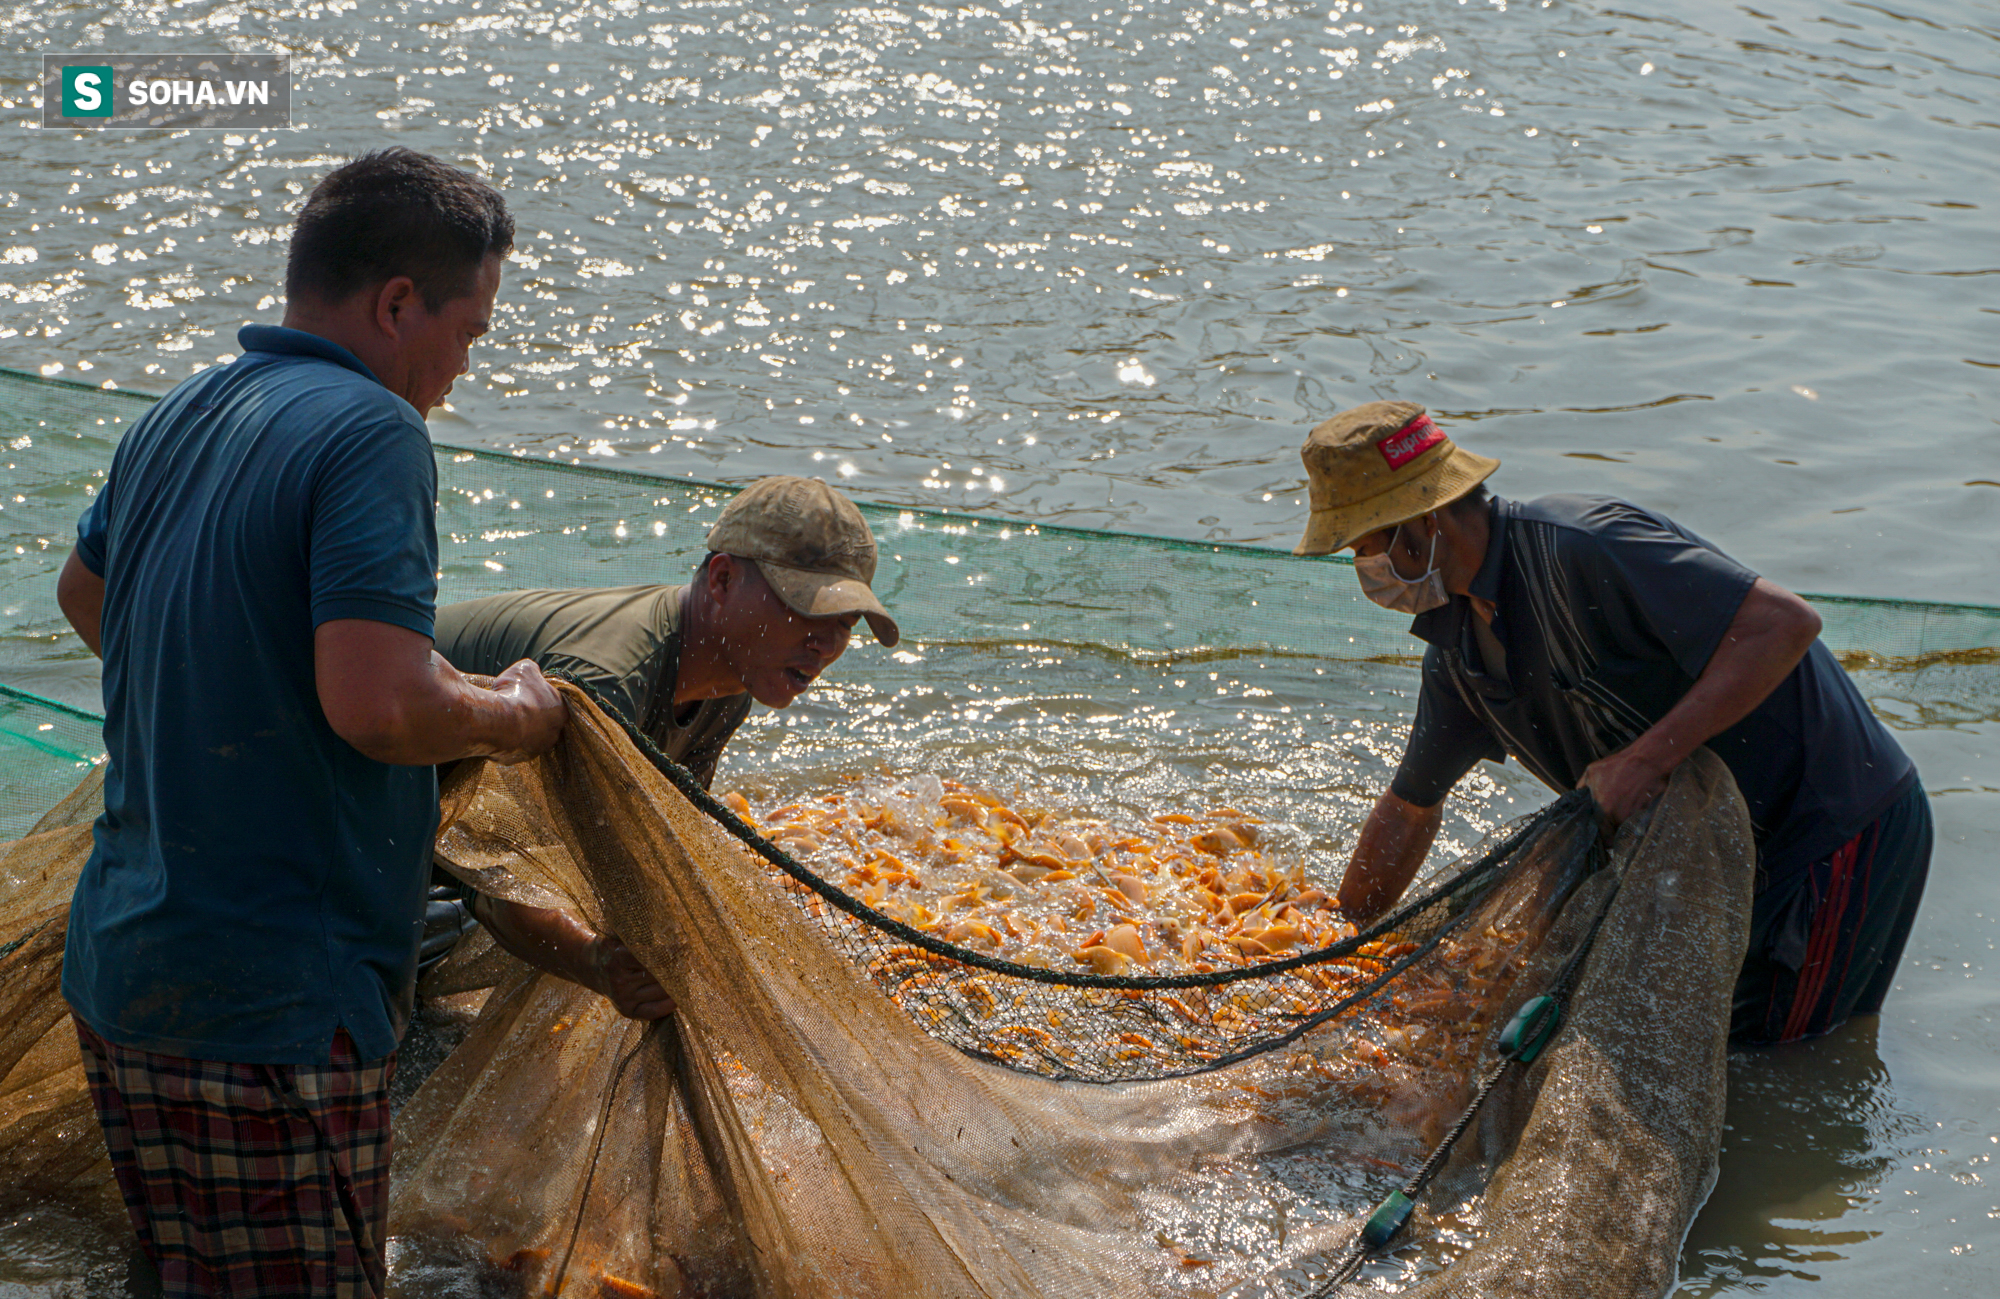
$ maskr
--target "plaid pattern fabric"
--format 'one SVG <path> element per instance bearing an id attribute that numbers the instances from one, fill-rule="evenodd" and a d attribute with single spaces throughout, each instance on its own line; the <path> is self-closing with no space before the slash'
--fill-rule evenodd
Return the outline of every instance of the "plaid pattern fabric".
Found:
<path id="1" fill-rule="evenodd" d="M 313 1296 L 364 1299 L 382 1294 L 391 1138 L 388 1090 L 396 1057 L 362 1062 L 345 1030 L 337 1032 L 329 1066 L 248 1065 L 192 1060 L 119 1047 L 76 1021 L 93 1101 L 132 1224 L 169 1297 L 226 1296 L 237 1299 Z"/>
<path id="2" fill-rule="evenodd" d="M 1915 784 L 1881 816 L 1842 846 L 1798 876 L 1795 883 L 1760 894 L 1755 903 L 1749 949 L 1736 988 L 1731 1038 L 1737 1045 L 1766 1045 L 1817 1037 L 1838 1027 L 1852 1016 L 1878 1013 L 1893 983 L 1925 887 L 1934 835 L 1927 796 L 1921 784 Z"/>

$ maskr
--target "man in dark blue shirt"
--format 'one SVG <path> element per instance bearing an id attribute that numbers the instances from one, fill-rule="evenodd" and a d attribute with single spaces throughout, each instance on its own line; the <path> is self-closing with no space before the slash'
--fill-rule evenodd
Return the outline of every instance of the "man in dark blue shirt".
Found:
<path id="1" fill-rule="evenodd" d="M 1302 452 L 1311 480 L 1313 515 L 1298 554 L 1323 554 L 1352 545 L 1362 591 L 1383 606 L 1416 616 L 1411 631 L 1427 643 L 1417 713 L 1402 765 L 1363 827 L 1339 894 L 1350 915 L 1370 918 L 1391 906 L 1420 867 L 1440 821 L 1442 799 L 1476 761 L 1514 758 L 1553 789 L 1589 788 L 1613 823 L 1645 808 L 1683 758 L 1705 744 L 1730 767 L 1747 806 L 1759 853 L 1751 942 L 1737 985 L 1731 1037 L 1745 1044 L 1797 1040 L 1879 1010 L 1908 936 L 1927 873 L 1932 831 L 1928 805 L 1914 768 L 1818 637 L 1819 619 L 1808 605 L 1665 517 L 1611 497 L 1555 496 L 1522 503 L 1489 496 L 1482 482 L 1498 463 L 1460 450 L 1415 404 L 1378 401 L 1315 427 Z"/>
<path id="2" fill-rule="evenodd" d="M 240 359 L 182 382 L 125 435 L 60 578 L 58 600 L 85 642 L 102 657 L 109 765 L 94 850 L 73 895 L 63 979 L 113 1166 L 138 1235 L 169 1294 L 381 1293 L 388 1156 L 387 1084 L 410 1006 L 436 806 L 434 763 L 466 756 L 522 758 L 554 744 L 566 713 L 533 664 L 516 664 L 483 690 L 431 651 L 436 585 L 435 464 L 423 419 L 463 370 L 470 341 L 485 330 L 513 229 L 500 195 L 466 173 L 403 149 L 361 157 L 325 177 L 301 211 L 291 249 L 285 327 L 245 326 Z"/>

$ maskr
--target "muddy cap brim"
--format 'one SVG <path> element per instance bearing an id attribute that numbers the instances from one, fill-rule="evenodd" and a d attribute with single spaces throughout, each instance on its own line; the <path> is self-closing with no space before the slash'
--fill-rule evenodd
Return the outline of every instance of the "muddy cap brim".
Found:
<path id="1" fill-rule="evenodd" d="M 866 619 L 876 640 L 886 647 L 893 647 L 901 639 L 898 625 L 867 584 L 855 578 L 839 574 L 815 572 L 788 567 L 766 560 L 756 560 L 757 566 L 772 589 L 789 608 L 805 617 L 828 617 L 859 614 Z"/>

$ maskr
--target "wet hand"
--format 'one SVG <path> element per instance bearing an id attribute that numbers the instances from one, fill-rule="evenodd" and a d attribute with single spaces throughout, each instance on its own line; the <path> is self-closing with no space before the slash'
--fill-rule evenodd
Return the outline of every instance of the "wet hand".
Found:
<path id="1" fill-rule="evenodd" d="M 677 1004 L 632 952 L 615 936 L 601 935 L 594 940 L 592 960 L 596 975 L 593 986 L 611 1000 L 622 1015 L 644 1021 L 661 1019 L 674 1013 Z"/>
<path id="2" fill-rule="evenodd" d="M 1629 747 L 1590 764 L 1578 785 L 1591 791 L 1608 829 L 1613 829 L 1645 809 L 1664 791 L 1671 768 L 1663 770 L 1646 756 Z"/>
<path id="3" fill-rule="evenodd" d="M 511 749 L 490 756 L 497 763 L 512 764 L 540 755 L 555 745 L 567 721 L 567 705 L 533 661 L 524 659 L 510 666 L 493 679 L 492 691 L 509 699 L 517 711 L 520 739 Z"/>

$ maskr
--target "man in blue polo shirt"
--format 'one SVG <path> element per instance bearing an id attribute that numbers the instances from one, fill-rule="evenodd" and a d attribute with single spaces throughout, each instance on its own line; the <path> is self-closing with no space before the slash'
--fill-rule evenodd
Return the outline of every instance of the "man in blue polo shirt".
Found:
<path id="1" fill-rule="evenodd" d="M 124 436 L 58 583 L 62 609 L 102 661 L 109 763 L 93 852 L 74 894 L 63 977 L 107 1147 L 134 1226 L 169 1295 L 380 1294 L 389 1146 L 387 1086 L 410 1007 L 436 805 L 434 763 L 474 755 L 514 761 L 552 746 L 567 714 L 532 663 L 515 664 L 483 689 L 432 652 L 436 586 L 435 465 L 423 418 L 464 370 L 469 342 L 485 330 L 514 228 L 499 194 L 466 173 L 405 149 L 360 158 L 323 178 L 299 214 L 289 255 L 285 326 L 245 326 L 240 359 L 179 384 Z"/>
<path id="2" fill-rule="evenodd" d="M 1313 512 L 1297 554 L 1325 554 L 1352 545 L 1362 592 L 1387 608 L 1416 616 L 1411 631 L 1427 643 L 1417 714 L 1399 771 L 1366 820 L 1338 894 L 1343 908 L 1361 920 L 1391 907 L 1420 867 L 1440 822 L 1443 797 L 1477 761 L 1514 758 L 1555 790 L 1588 787 L 1613 823 L 1644 809 L 1682 759 L 1705 744 L 1730 768 L 1746 803 L 1759 851 L 1751 940 L 1736 986 L 1731 1040 L 1756 1045 L 1821 1035 L 1855 1015 L 1879 1012 L 1910 931 L 1927 874 L 1933 832 L 1928 803 L 1913 766 L 1818 637 L 1821 622 L 1810 606 L 1665 517 L 1611 497 L 1553 496 L 1520 503 L 1489 496 L 1482 482 L 1499 463 L 1461 450 L 1413 403 L 1376 401 L 1316 426 L 1303 448 Z"/>

